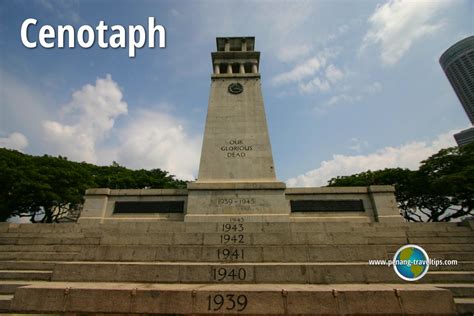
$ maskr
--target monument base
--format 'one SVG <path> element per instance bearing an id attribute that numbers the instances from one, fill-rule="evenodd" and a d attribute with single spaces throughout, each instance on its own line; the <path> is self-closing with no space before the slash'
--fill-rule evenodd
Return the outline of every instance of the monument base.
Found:
<path id="1" fill-rule="evenodd" d="M 289 201 L 285 199 L 285 192 L 286 186 L 284 182 L 196 182 L 188 184 L 188 203 L 187 210 L 184 221 L 214 221 L 223 222 L 236 221 L 257 222 L 288 221 L 290 213 Z"/>
<path id="2" fill-rule="evenodd" d="M 366 223 L 377 222 L 404 222 L 398 211 L 393 186 L 345 187 L 296 188 L 287 188 L 283 182 L 199 182 L 189 183 L 187 189 L 152 189 L 130 190 L 90 189 L 86 191 L 84 207 L 79 222 L 92 224 L 112 222 L 138 222 L 175 221 L 198 222 L 233 222 L 237 221 L 254 222 L 311 222 L 316 221 L 325 222 L 329 221 Z"/>

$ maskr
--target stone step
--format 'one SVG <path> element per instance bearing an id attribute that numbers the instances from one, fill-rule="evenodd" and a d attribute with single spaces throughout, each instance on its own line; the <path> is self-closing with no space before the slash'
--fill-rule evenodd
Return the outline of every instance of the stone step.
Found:
<path id="1" fill-rule="evenodd" d="M 378 285 L 370 284 L 336 285 L 248 284 L 243 285 L 235 284 L 136 284 L 132 283 L 59 283 L 36 284 L 18 288 L 11 304 L 11 312 L 66 312 L 85 313 L 89 312 L 106 313 L 121 313 L 178 314 L 208 315 L 215 314 L 266 315 L 309 315 L 322 314 L 326 315 L 365 314 L 376 311 L 385 315 L 404 314 L 429 314 L 456 315 L 454 301 L 449 291 L 425 285 Z"/>
<path id="2" fill-rule="evenodd" d="M 362 261 L 376 258 L 381 259 L 388 258 L 384 246 L 374 246 L 370 247 L 358 245 L 333 247 L 329 245 L 325 246 L 246 246 L 197 246 L 164 246 L 152 247 L 130 246 L 112 246 L 84 247 L 77 260 L 88 261 L 176 261 L 199 262 L 231 261 L 246 262 L 303 262 L 334 261 Z"/>
<path id="3" fill-rule="evenodd" d="M 441 231 L 437 232 L 425 231 L 408 231 L 406 232 L 406 236 L 411 237 L 434 237 L 432 236 L 439 237 L 472 237 L 474 232 L 470 229 L 466 230 L 454 231 Z"/>
<path id="4" fill-rule="evenodd" d="M 259 246 L 253 245 L 224 245 L 220 246 L 204 245 L 185 246 L 181 245 L 171 246 L 137 246 L 132 245 L 126 246 L 113 245 L 109 246 L 82 246 L 80 252 L 30 251 L 6 251 L 0 252 L 0 260 L 68 261 L 80 260 L 115 261 L 198 261 L 203 262 L 218 261 L 267 262 L 285 262 L 354 261 L 360 261 L 372 259 L 393 259 L 393 253 L 387 252 L 385 246 L 379 245 L 366 246 L 362 245 L 340 245 L 336 247 L 329 245 L 284 245 L 280 246 L 270 245 L 263 245 Z M 474 252 L 433 252 L 428 250 L 429 258 L 444 260 L 474 261 Z"/>
<path id="5" fill-rule="evenodd" d="M 11 302 L 14 296 L 12 295 L 0 295 L 0 312 L 6 312 L 11 310 L 10 305 L 11 307 Z"/>
<path id="6" fill-rule="evenodd" d="M 437 266 L 431 265 L 429 266 L 430 271 L 474 271 L 474 261 L 460 261 L 455 265 L 441 265 Z"/>
<path id="7" fill-rule="evenodd" d="M 61 263 L 61 261 L 0 261 L 0 270 L 39 270 L 52 271 L 57 263 Z M 443 266 L 430 266 L 430 271 L 474 271 L 474 261 L 465 261 L 467 262 L 460 261 L 457 265 Z M 359 263 L 366 263 L 366 261 L 363 261 Z M 358 263 L 356 262 L 346 262 L 349 263 Z"/>
<path id="8" fill-rule="evenodd" d="M 52 272 L 53 271 L 33 270 L 0 270 L 0 280 L 43 280 L 47 281 L 51 280 Z"/>
<path id="9" fill-rule="evenodd" d="M 362 223 L 340 222 L 264 222 L 260 223 L 250 222 L 237 222 L 227 222 L 223 223 L 205 222 L 198 223 L 168 222 L 132 222 L 108 223 L 100 225 L 101 230 L 106 231 L 111 231 L 124 230 L 142 232 L 162 232 L 166 231 L 173 232 L 220 232 L 227 229 L 231 223 L 231 229 L 236 225 L 242 224 L 246 232 L 277 232 L 281 231 L 304 232 L 323 231 L 330 232 L 373 231 L 382 231 L 386 232 L 391 231 L 431 231 L 435 232 L 446 231 L 468 231 L 472 229 L 465 226 L 461 226 L 456 223 Z"/>
<path id="10" fill-rule="evenodd" d="M 40 252 L 77 252 L 81 251 L 82 247 L 81 245 L 0 245 L 0 252 L 28 252 L 33 251 Z"/>
<path id="11" fill-rule="evenodd" d="M 467 252 L 428 252 L 428 256 L 432 259 L 445 260 L 449 260 L 468 261 L 474 261 L 474 252 L 470 251 L 470 252 L 465 251 Z M 393 258 L 393 254 L 389 254 L 390 259 L 392 256 Z"/>
<path id="12" fill-rule="evenodd" d="M 74 263 L 57 263 L 53 271 L 52 280 L 57 281 L 91 282 L 95 281 L 102 282 L 191 283 L 278 283 L 321 284 L 366 283 L 403 283 L 404 281 L 397 276 L 392 267 L 384 266 L 370 266 L 365 262 L 339 263 L 335 262 L 313 263 L 260 263 L 256 264 L 244 263 L 223 264 L 218 262 L 204 264 L 200 263 L 173 262 L 163 263 L 137 263 L 83 262 Z M 425 277 L 418 282 L 423 283 L 441 283 L 474 282 L 474 271 L 429 271 Z"/>
<path id="13" fill-rule="evenodd" d="M 445 252 L 449 253 L 456 252 L 474 252 L 474 244 L 451 244 L 447 243 L 449 244 L 418 244 L 430 254 L 430 252 Z M 385 245 L 386 248 L 388 252 L 393 254 L 403 245 Z"/>
<path id="14" fill-rule="evenodd" d="M 15 280 L 0 280 L 0 294 L 5 295 L 10 295 L 14 294 L 16 289 L 21 286 L 24 286 L 32 284 L 39 281 L 34 281 L 33 280 L 29 281 Z M 44 282 L 42 281 L 40 281 L 40 282 Z"/>
<path id="15" fill-rule="evenodd" d="M 448 289 L 452 292 L 454 297 L 457 298 L 474 298 L 474 283 L 452 283 L 450 284 L 436 284 L 437 287 Z"/>
<path id="16" fill-rule="evenodd" d="M 17 244 L 22 245 L 96 245 L 100 243 L 100 238 L 61 238 L 63 237 L 57 238 L 30 237 L 26 238 L 17 238 Z"/>
<path id="17" fill-rule="evenodd" d="M 100 243 L 100 238 L 96 237 L 88 237 L 68 238 L 64 238 L 59 235 L 55 237 L 43 237 L 39 234 L 38 236 L 34 237 L 4 237 L 0 236 L 0 245 L 96 245 Z"/>
<path id="18" fill-rule="evenodd" d="M 47 270 L 52 271 L 53 268 L 56 263 L 55 261 L 25 261 L 15 260 L 13 261 L 0 261 L 0 270 Z"/>
<path id="19" fill-rule="evenodd" d="M 474 298 L 454 298 L 457 310 L 460 316 L 461 315 L 473 315 L 474 313 Z"/>
<path id="20" fill-rule="evenodd" d="M 0 245 L 0 252 L 28 252 L 32 251 L 37 252 L 79 252 L 86 249 L 92 245 Z M 434 253 L 447 253 L 445 254 L 459 253 L 474 252 L 474 244 L 420 244 L 429 254 Z M 243 239 L 238 238 L 234 239 L 230 237 L 223 239 L 224 244 L 220 244 L 220 237 L 217 241 L 217 243 L 210 243 L 207 245 L 212 246 L 245 246 L 252 245 L 252 243 L 238 243 L 241 241 L 246 242 L 249 238 L 245 239 L 246 235 Z M 372 248 L 377 249 L 382 247 L 388 251 L 389 255 L 393 255 L 403 244 L 398 244 L 396 245 L 377 245 L 363 246 L 364 249 Z M 151 249 L 155 246 L 164 246 L 160 243 L 144 245 L 133 245 L 129 244 L 105 245 L 97 245 L 97 247 L 110 246 L 121 246 L 125 247 L 130 246 L 139 246 L 137 248 L 145 249 L 147 247 Z M 261 242 L 256 244 L 257 245 L 265 246 L 265 242 Z M 275 243 L 279 246 L 286 245 L 283 241 L 282 243 Z M 192 241 L 190 244 L 182 244 L 183 246 L 188 245 L 193 245 Z M 338 247 L 348 247 L 345 245 L 338 245 Z M 316 244 L 307 243 L 310 245 L 318 245 Z M 269 244 L 269 246 L 274 246 L 274 244 Z M 360 244 L 355 246 L 360 247 Z"/>
<path id="21" fill-rule="evenodd" d="M 380 244 L 395 247 L 409 243 L 424 245 L 436 245 L 440 244 L 457 245 L 474 245 L 474 231 L 468 235 L 456 236 L 445 236 L 407 237 L 404 232 L 391 233 L 381 232 L 374 233 L 368 232 L 336 232 L 257 232 L 233 231 L 216 233 L 212 232 L 204 233 L 179 232 L 175 233 L 167 232 L 138 232 L 134 233 L 114 231 L 115 232 L 106 232 L 96 237 L 88 237 L 78 236 L 74 238 L 56 234 L 48 237 L 42 234 L 30 237 L 5 237 L 5 234 L 0 235 L 0 251 L 11 248 L 15 245 L 27 246 L 39 246 L 60 245 L 72 247 L 82 245 L 112 244 L 119 245 L 202 245 L 223 244 L 242 243 L 252 245 L 315 244 L 339 245 L 350 244 L 375 245 Z"/>
<path id="22" fill-rule="evenodd" d="M 32 252 L 0 252 L 0 260 L 26 260 L 49 261 L 69 261 L 74 260 L 78 257 L 79 253 L 73 252 L 36 252 L 30 251 Z"/>
<path id="23" fill-rule="evenodd" d="M 408 239 L 408 243 L 420 245 L 418 244 L 466 244 L 473 243 L 474 241 L 474 236 L 466 237 L 467 236 L 456 237 L 458 236 L 450 237 L 438 237 L 435 236 L 431 237 L 409 237 Z"/>
<path id="24" fill-rule="evenodd" d="M 94 261 L 156 261 L 196 261 L 200 262 L 219 261 L 266 262 L 309 262 L 332 261 L 361 261 L 373 259 L 392 259 L 394 254 L 387 253 L 384 246 L 342 245 L 336 247 L 320 245 L 305 246 L 301 245 L 285 246 L 236 246 L 232 245 L 214 246 L 197 246 L 180 246 L 168 247 L 164 246 L 152 247 L 130 246 L 112 246 L 84 247 L 77 260 Z M 474 261 L 474 252 L 459 252 L 447 253 L 429 252 L 430 258 L 464 261 Z"/>
<path id="25" fill-rule="evenodd" d="M 407 243 L 407 237 L 381 237 L 375 236 L 355 235 L 351 233 L 264 233 L 249 233 L 239 232 L 237 233 L 169 233 L 123 234 L 111 233 L 104 234 L 100 243 L 104 245 L 110 244 L 111 245 L 220 245 L 225 244 L 262 245 L 324 245 L 364 244 L 362 245 L 381 244 L 402 245 Z M 468 236 L 466 243 L 471 243 Z M 471 240 L 474 242 L 474 235 Z"/>
<path id="26" fill-rule="evenodd" d="M 70 239 L 81 238 L 90 237 L 83 234 L 85 233 L 80 232 L 72 233 L 67 231 L 65 232 L 25 232 L 18 231 L 16 232 L 12 232 L 0 233 L 1 236 L 5 238 L 34 238 L 38 237 L 47 238 L 66 238 Z"/>
<path id="27" fill-rule="evenodd" d="M 37 233 L 39 232 L 43 233 L 54 232 L 70 232 L 68 233 L 76 232 L 80 232 L 84 230 L 84 226 L 77 223 L 65 223 L 57 224 L 59 223 L 49 224 L 40 223 L 34 224 L 26 223 L 22 224 L 14 223 L 0 223 L 0 232 L 25 232 L 23 233 L 33 232 Z"/>
<path id="28" fill-rule="evenodd" d="M 429 271 L 420 281 L 424 283 L 464 283 L 468 282 L 470 283 L 474 282 L 474 271 Z"/>
<path id="29" fill-rule="evenodd" d="M 467 232 L 472 231 L 470 227 L 466 226 L 461 226 L 457 223 L 361 223 L 339 222 L 301 222 L 279 223 L 250 223 L 244 222 L 222 223 L 190 223 L 168 221 L 164 222 L 129 222 L 109 223 L 93 225 L 69 224 L 8 224 L 4 225 L 0 228 L 0 232 L 11 233 L 19 232 L 24 233 L 81 233 L 88 234 L 89 232 L 104 231 L 115 231 L 144 233 L 149 232 L 222 232 L 225 224 L 243 224 L 246 232 L 278 232 L 282 231 L 301 232 L 351 232 L 355 231 L 366 232 L 396 232 L 405 231 L 410 232 L 414 231 L 419 232 Z"/>
<path id="30" fill-rule="evenodd" d="M 57 263 L 62 263 L 62 261 L 0 261 L 0 270 L 39 270 L 52 271 Z M 430 265 L 430 271 L 474 271 L 474 261 L 460 261 L 457 265 L 438 266 Z M 353 263 L 357 263 L 364 264 L 368 261 L 363 261 L 359 262 L 355 261 L 348 261 L 348 264 Z M 321 264 L 325 264 L 325 262 L 321 262 Z M 154 259 L 149 261 L 155 261 Z"/>
<path id="31" fill-rule="evenodd" d="M 427 250 L 427 253 L 430 259 L 447 260 L 469 261 L 474 261 L 474 253 L 473 251 L 457 252 L 450 252 L 446 251 L 442 252 L 434 251 Z M 387 257 L 392 259 L 395 253 L 393 252 L 388 252 Z M 424 247 L 423 245 L 419 245 L 422 246 L 425 250 L 429 247 Z"/>

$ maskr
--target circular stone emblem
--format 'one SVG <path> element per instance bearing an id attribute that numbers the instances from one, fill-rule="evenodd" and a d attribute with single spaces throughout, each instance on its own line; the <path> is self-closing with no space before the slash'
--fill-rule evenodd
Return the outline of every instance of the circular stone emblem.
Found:
<path id="1" fill-rule="evenodd" d="M 231 83 L 228 87 L 228 92 L 232 94 L 241 94 L 239 93 L 243 92 L 243 86 L 239 83 Z"/>
<path id="2" fill-rule="evenodd" d="M 409 281 L 415 281 L 420 279 L 428 272 L 429 266 L 429 258 L 425 250 L 419 246 L 411 244 L 411 245 L 402 246 L 395 254 L 393 260 L 393 266 L 395 271 L 398 276 L 404 280 Z"/>

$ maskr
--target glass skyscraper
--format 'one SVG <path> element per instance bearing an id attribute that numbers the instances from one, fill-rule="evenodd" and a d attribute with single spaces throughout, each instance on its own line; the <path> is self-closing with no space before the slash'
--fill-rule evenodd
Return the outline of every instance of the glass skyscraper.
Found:
<path id="1" fill-rule="evenodd" d="M 472 124 L 474 124 L 474 36 L 470 36 L 456 43 L 446 50 L 441 56 L 439 61 L 445 73 L 461 103 Z M 464 145 L 474 141 L 474 128 L 472 128 L 462 131 L 454 136 L 458 144 L 459 145 Z"/>

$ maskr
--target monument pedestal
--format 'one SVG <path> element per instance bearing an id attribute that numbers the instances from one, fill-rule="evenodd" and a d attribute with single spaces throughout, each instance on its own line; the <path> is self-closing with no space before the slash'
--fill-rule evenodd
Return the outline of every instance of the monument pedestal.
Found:
<path id="1" fill-rule="evenodd" d="M 280 222 L 289 220 L 290 210 L 289 201 L 286 200 L 285 195 L 286 184 L 282 182 L 272 181 L 274 182 L 196 182 L 188 184 L 188 205 L 186 214 L 184 220 L 190 222 L 194 221 L 219 222 L 243 221 L 248 222 L 267 222 L 271 221 Z"/>

